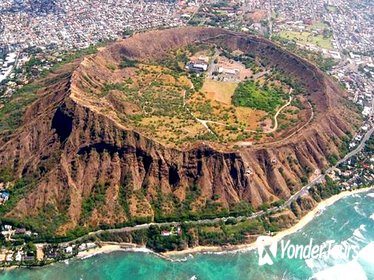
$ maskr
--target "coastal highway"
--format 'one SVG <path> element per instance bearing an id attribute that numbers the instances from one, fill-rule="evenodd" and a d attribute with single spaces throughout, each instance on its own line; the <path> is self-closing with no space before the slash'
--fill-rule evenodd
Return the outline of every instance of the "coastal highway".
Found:
<path id="1" fill-rule="evenodd" d="M 240 221 L 248 219 L 254 219 L 270 213 L 275 212 L 281 211 L 289 207 L 291 203 L 308 192 L 311 187 L 319 183 L 323 180 L 327 173 L 334 169 L 340 164 L 348 160 L 360 152 L 364 148 L 366 143 L 373 133 L 374 131 L 374 127 L 372 124 L 371 127 L 366 133 L 362 139 L 360 143 L 354 150 L 350 152 L 342 159 L 337 162 L 337 164 L 327 169 L 325 173 L 320 175 L 303 187 L 296 193 L 289 198 L 282 206 L 269 208 L 265 211 L 260 211 L 253 213 L 249 216 L 238 216 L 240 217 L 231 216 L 219 218 L 207 219 L 184 221 L 183 222 L 189 224 L 196 225 L 208 224 L 217 223 L 222 221 L 224 222 L 229 219 L 233 219 L 237 221 Z M 109 233 L 113 233 L 130 232 L 143 229 L 148 229 L 151 225 L 164 226 L 176 226 L 181 224 L 182 222 L 162 222 L 164 223 L 149 223 L 126 227 L 114 229 L 108 229 L 91 232 L 86 235 L 76 239 L 68 242 L 60 243 L 61 246 L 68 246 L 69 243 L 82 241 L 87 237 L 95 235 L 106 232 Z"/>
<path id="2" fill-rule="evenodd" d="M 352 157 L 359 153 L 365 146 L 366 143 L 374 132 L 374 124 L 371 120 L 370 125 L 370 129 L 366 132 L 358 146 L 353 150 L 347 154 L 344 158 L 340 160 L 333 166 L 327 169 L 325 173 L 320 175 L 306 185 L 288 199 L 283 206 L 279 208 L 283 209 L 290 206 L 290 204 L 301 196 L 307 193 L 308 189 L 313 186 L 320 182 L 324 179 L 325 175 L 334 169 L 341 164 L 347 161 Z M 370 117 L 371 119 L 374 115 L 374 98 L 372 101 L 372 113 Z"/>
<path id="3" fill-rule="evenodd" d="M 319 183 L 324 179 L 325 175 L 334 169 L 342 163 L 346 162 L 346 161 L 357 154 L 364 148 L 367 141 L 370 138 L 374 131 L 374 127 L 371 128 L 371 129 L 367 131 L 359 145 L 352 151 L 347 154 L 344 158 L 340 160 L 333 166 L 327 169 L 325 173 L 320 175 L 306 185 L 288 199 L 283 206 L 279 207 L 283 209 L 289 206 L 294 201 L 306 193 L 307 193 L 308 189 L 313 186 Z"/>

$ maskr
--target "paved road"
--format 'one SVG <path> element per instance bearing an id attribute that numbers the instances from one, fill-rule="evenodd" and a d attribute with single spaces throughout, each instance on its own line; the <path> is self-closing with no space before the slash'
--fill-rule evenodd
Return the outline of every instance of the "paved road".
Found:
<path id="1" fill-rule="evenodd" d="M 342 159 L 338 161 L 335 165 L 331 167 L 326 170 L 325 174 L 322 174 L 317 177 L 312 181 L 305 186 L 303 188 L 288 199 L 285 204 L 282 208 L 284 208 L 288 206 L 294 201 L 301 196 L 311 187 L 321 182 L 321 180 L 326 176 L 324 175 L 328 173 L 334 169 L 342 163 L 346 162 L 349 159 L 357 154 L 365 147 L 366 141 L 370 138 L 374 131 L 374 127 L 372 127 L 364 136 L 362 140 L 358 146 L 357 145 L 356 149 L 350 152 Z"/>

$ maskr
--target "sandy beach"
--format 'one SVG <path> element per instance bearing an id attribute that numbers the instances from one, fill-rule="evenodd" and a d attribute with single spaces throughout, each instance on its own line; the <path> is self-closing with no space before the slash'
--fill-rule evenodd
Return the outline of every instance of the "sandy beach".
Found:
<path id="1" fill-rule="evenodd" d="M 101 245 L 94 248 L 84 251 L 79 252 L 76 257 L 80 259 L 84 259 L 99 254 L 109 253 L 117 251 L 125 251 L 144 252 L 153 252 L 143 246 L 140 246 L 136 244 L 130 243 L 123 243 L 107 242 L 103 242 L 100 244 Z"/>
<path id="2" fill-rule="evenodd" d="M 374 189 L 374 187 L 370 187 L 351 191 L 345 191 L 320 202 L 314 209 L 304 216 L 293 226 L 276 234 L 273 238 L 277 240 L 281 240 L 286 236 L 298 231 L 310 222 L 324 209 L 342 198 L 355 194 L 370 191 L 368 190 Z M 173 251 L 157 254 L 158 255 L 164 258 L 169 259 L 174 256 L 182 256 L 197 253 L 215 253 L 233 251 L 244 251 L 251 250 L 256 248 L 256 243 L 252 241 L 252 243 L 236 245 L 220 246 L 198 246 L 180 251 Z M 145 247 L 130 243 L 102 242 L 101 246 L 85 251 L 79 252 L 76 258 L 84 259 L 98 254 L 109 253 L 117 251 L 128 251 L 154 253 L 149 249 L 145 248 Z"/>
<path id="3" fill-rule="evenodd" d="M 374 189 L 374 187 L 370 187 L 368 188 L 364 188 L 352 191 L 345 191 L 340 193 L 320 202 L 315 208 L 300 219 L 296 224 L 289 228 L 277 233 L 273 238 L 276 240 L 280 240 L 289 235 L 301 229 L 314 219 L 314 217 L 327 207 L 331 205 L 339 200 L 343 198 L 351 195 L 369 191 L 369 190 Z M 236 245 L 228 246 L 199 246 L 181 251 L 172 251 L 161 254 L 168 257 L 177 256 L 196 253 L 213 252 L 239 251 L 246 250 L 251 250 L 256 248 L 256 243 L 252 241 L 252 243 Z"/>

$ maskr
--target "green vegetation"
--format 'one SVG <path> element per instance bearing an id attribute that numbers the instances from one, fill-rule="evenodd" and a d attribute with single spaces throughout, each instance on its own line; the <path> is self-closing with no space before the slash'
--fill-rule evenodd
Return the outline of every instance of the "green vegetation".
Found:
<path id="1" fill-rule="evenodd" d="M 341 191 L 339 186 L 328 176 L 326 176 L 326 183 L 325 185 L 319 184 L 311 188 L 309 191 L 310 192 L 312 197 L 317 201 L 323 200 L 328 198 L 339 193 Z"/>
<path id="2" fill-rule="evenodd" d="M 179 233 L 176 226 L 164 226 L 152 225 L 148 230 L 139 230 L 132 232 L 110 233 L 107 232 L 98 234 L 98 238 L 103 241 L 129 242 L 131 241 L 138 244 L 143 244 L 157 252 L 163 252 L 173 250 L 182 250 L 188 246 L 193 248 L 197 243 L 200 245 L 213 245 L 240 244 L 248 241 L 250 235 L 256 236 L 264 231 L 264 227 L 267 223 L 260 219 L 237 221 L 229 218 L 226 222 L 210 223 L 199 225 L 194 225 L 187 223 L 181 223 Z M 161 235 L 163 231 L 172 233 L 166 236 Z M 254 237 L 249 240 L 254 240 Z"/>
<path id="3" fill-rule="evenodd" d="M 130 215 L 129 200 L 130 198 L 132 193 L 131 188 L 131 175 L 127 175 L 125 178 L 125 180 L 124 184 L 121 185 L 119 191 L 119 204 L 122 206 L 127 217 L 129 218 L 132 216 Z"/>
<path id="4" fill-rule="evenodd" d="M 245 215 L 247 216 L 253 213 L 254 211 L 253 207 L 247 202 L 245 201 L 241 201 L 230 208 L 230 216 L 240 216 Z"/>
<path id="5" fill-rule="evenodd" d="M 136 67 L 137 66 L 137 62 L 136 61 L 125 58 L 125 59 L 121 61 L 120 65 L 120 69 L 121 68 Z"/>
<path id="6" fill-rule="evenodd" d="M 125 85 L 124 85 L 117 83 L 105 83 L 102 92 L 102 96 L 106 96 L 110 91 L 115 90 L 124 91 L 125 89 Z"/>
<path id="7" fill-rule="evenodd" d="M 14 176 L 12 168 L 10 166 L 6 166 L 1 169 L 0 170 L 0 183 L 5 183 L 10 182 L 14 180 Z"/>
<path id="8" fill-rule="evenodd" d="M 43 64 L 43 63 L 40 59 L 36 58 L 33 54 L 33 56 L 31 56 L 30 60 L 25 63 L 24 68 L 27 75 L 27 76 L 31 76 L 31 74 L 33 67 L 38 66 L 44 65 Z"/>
<path id="9" fill-rule="evenodd" d="M 339 154 L 340 158 L 343 158 L 349 151 L 349 146 L 352 136 L 353 135 L 349 134 L 348 135 L 344 137 L 341 139 L 342 141 L 339 146 Z"/>
<path id="10" fill-rule="evenodd" d="M 285 200 L 283 199 L 278 199 L 280 200 L 271 203 L 271 206 L 274 207 L 278 207 L 282 206 L 285 202 Z"/>
<path id="11" fill-rule="evenodd" d="M 327 158 L 331 166 L 335 166 L 337 163 L 339 159 L 339 157 L 337 155 L 333 154 L 332 154 L 327 157 L 329 158 Z"/>
<path id="12" fill-rule="evenodd" d="M 6 204 L 0 206 L 0 214 L 4 214 L 11 210 L 16 204 L 19 200 L 26 196 L 31 189 L 35 186 L 36 182 L 34 178 L 28 176 L 24 176 L 24 177 L 16 181 L 14 185 L 9 189 L 8 190 L 10 194 L 10 198 L 7 202 Z M 10 175 L 6 175 L 7 179 L 12 177 L 11 176 L 13 175 L 8 174 Z"/>
<path id="13" fill-rule="evenodd" d="M 6 102 L 3 102 L 3 106 L 0 110 L 0 134 L 7 130 L 9 132 L 13 131 L 20 126 L 25 108 L 37 99 L 37 91 L 41 86 L 37 84 L 31 84 L 23 87 L 14 93 L 11 98 L 6 100 Z"/>
<path id="14" fill-rule="evenodd" d="M 49 70 L 45 70 L 41 73 L 41 77 L 46 77 L 49 73 L 54 72 L 58 69 L 64 65 L 72 62 L 80 58 L 97 53 L 98 49 L 96 48 L 107 43 L 103 42 L 94 46 L 94 45 L 89 46 L 89 47 L 72 52 L 66 52 L 61 59 L 61 61 L 53 65 Z"/>
<path id="15" fill-rule="evenodd" d="M 125 37 L 132 36 L 134 32 L 133 30 L 127 28 L 122 32 L 122 36 Z"/>
<path id="16" fill-rule="evenodd" d="M 161 60 L 156 63 L 157 64 L 161 65 L 168 69 L 168 71 L 164 73 L 169 74 L 176 78 L 180 77 L 180 75 L 184 74 L 184 71 L 182 67 L 181 66 L 184 62 L 184 56 L 179 56 L 179 62 L 177 56 L 171 56 L 173 57 L 168 57 Z"/>
<path id="17" fill-rule="evenodd" d="M 272 35 L 272 40 L 276 41 L 282 45 L 288 50 L 302 57 L 303 57 L 317 65 L 320 69 L 326 72 L 327 71 L 331 71 L 333 66 L 337 65 L 337 61 L 332 58 L 328 58 L 324 57 L 322 53 L 310 51 L 306 49 L 298 47 L 295 41 L 289 40 L 286 38 L 275 35 Z"/>
<path id="18" fill-rule="evenodd" d="M 284 38 L 298 42 L 303 44 L 307 44 L 310 43 L 326 49 L 332 49 L 332 45 L 331 41 L 332 39 L 331 35 L 326 35 L 328 36 L 322 35 L 315 35 L 310 32 L 302 32 L 286 31 L 282 31 L 279 35 Z"/>
<path id="19" fill-rule="evenodd" d="M 201 90 L 201 89 L 203 86 L 204 80 L 204 76 L 202 75 L 197 76 L 196 74 L 191 74 L 190 77 L 192 84 L 193 82 L 194 88 L 197 91 Z"/>
<path id="20" fill-rule="evenodd" d="M 331 13 L 336 13 L 337 11 L 337 7 L 333 5 L 325 5 L 325 8 Z"/>
<path id="21" fill-rule="evenodd" d="M 175 234 L 168 236 L 162 236 L 161 233 L 162 230 L 171 230 L 169 229 L 171 228 L 167 227 L 162 228 L 158 226 L 153 225 L 148 229 L 147 236 L 147 247 L 154 249 L 157 252 L 163 252 L 173 250 L 180 250 L 184 248 L 185 247 L 185 243 L 183 241 L 182 236 Z"/>
<path id="22" fill-rule="evenodd" d="M 265 111 L 269 113 L 275 112 L 276 108 L 282 104 L 282 96 L 284 95 L 282 91 L 277 89 L 270 89 L 266 87 L 261 87 L 257 86 L 253 81 L 247 81 L 239 84 L 234 93 L 232 101 L 235 106 L 249 107 L 252 108 Z"/>
<path id="23" fill-rule="evenodd" d="M 374 135 L 372 135 L 368 140 L 366 143 L 366 144 L 364 148 L 365 152 L 374 151 Z"/>
<path id="24" fill-rule="evenodd" d="M 153 200 L 152 205 L 155 215 L 154 221 L 158 222 L 162 222 L 182 220 L 194 220 L 219 217 L 225 217 L 230 215 L 231 212 L 234 216 L 238 216 L 252 213 L 253 209 L 248 203 L 242 202 L 235 206 L 230 210 L 223 207 L 221 203 L 217 200 L 219 196 L 215 196 L 208 200 L 203 204 L 199 206 L 199 210 L 193 210 L 197 202 L 197 198 L 201 195 L 201 191 L 198 185 L 192 185 L 187 191 L 185 200 L 181 201 L 173 194 L 163 194 L 160 188 L 157 189 L 157 197 Z"/>
<path id="25" fill-rule="evenodd" d="M 26 217 L 23 221 L 25 226 L 39 233 L 38 238 L 47 240 L 52 238 L 53 239 L 59 227 L 64 224 L 68 222 L 68 217 L 66 209 L 70 206 L 70 200 L 66 198 L 66 204 L 63 204 L 66 208 L 62 209 L 57 208 L 51 204 L 47 204 L 39 211 L 37 215 L 31 216 Z"/>
<path id="26" fill-rule="evenodd" d="M 90 216 L 95 208 L 98 208 L 106 203 L 106 191 L 109 185 L 108 183 L 105 184 L 96 184 L 94 185 L 90 195 L 86 198 L 83 200 L 82 207 L 81 221 L 83 222 L 87 220 Z"/>

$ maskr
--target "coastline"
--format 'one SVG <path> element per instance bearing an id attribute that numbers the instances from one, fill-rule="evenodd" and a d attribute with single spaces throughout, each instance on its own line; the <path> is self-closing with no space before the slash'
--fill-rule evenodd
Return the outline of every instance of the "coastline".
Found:
<path id="1" fill-rule="evenodd" d="M 101 242 L 99 246 L 85 251 L 80 252 L 72 258 L 83 260 L 101 254 L 107 254 L 120 251 L 127 252 L 137 252 L 150 253 L 167 260 L 172 261 L 178 261 L 178 257 L 184 257 L 191 254 L 208 253 L 213 253 L 217 254 L 222 253 L 234 253 L 242 251 L 247 251 L 256 249 L 256 242 L 247 243 L 235 245 L 213 246 L 198 246 L 179 251 L 172 251 L 161 253 L 155 252 L 143 246 L 131 243 Z M 318 203 L 316 207 L 305 215 L 294 225 L 275 234 L 273 238 L 278 241 L 289 235 L 298 231 L 309 223 L 325 209 L 341 199 L 355 194 L 367 192 L 374 190 L 374 186 L 365 188 L 348 191 L 344 191 Z M 5 271 L 18 268 L 20 266 L 12 266 L 0 268 L 0 271 Z"/>
<path id="2" fill-rule="evenodd" d="M 143 246 L 138 245 L 133 243 L 124 243 L 106 242 L 102 242 L 101 245 L 91 249 L 84 251 L 79 252 L 75 257 L 79 259 L 84 259 L 100 254 L 105 254 L 114 252 L 119 251 L 144 252 L 151 253 L 153 252 L 153 251 Z"/>
<path id="3" fill-rule="evenodd" d="M 304 227 L 323 211 L 327 207 L 333 204 L 343 198 L 351 195 L 360 193 L 367 192 L 374 189 L 374 187 L 368 187 L 366 188 L 358 189 L 351 191 L 344 191 L 318 203 L 316 207 L 305 215 L 295 224 L 291 227 L 283 230 L 275 234 L 273 238 L 278 241 L 289 235 L 298 231 Z M 161 254 L 166 257 L 181 256 L 196 253 L 207 253 L 228 252 L 232 251 L 233 252 L 256 249 L 256 242 L 249 243 L 229 246 L 199 246 L 191 248 L 186 249 L 181 251 L 170 251 Z"/>
<path id="4" fill-rule="evenodd" d="M 220 253 L 244 251 L 256 249 L 256 242 L 246 243 L 237 245 L 215 246 L 198 246 L 179 251 L 170 251 L 162 253 L 157 253 L 145 247 L 130 243 L 103 242 L 101 246 L 91 249 L 87 251 L 79 252 L 76 257 L 79 259 L 85 259 L 100 254 L 105 254 L 117 251 L 140 252 L 152 253 L 162 258 L 169 260 L 173 260 L 172 257 L 185 256 L 198 253 Z M 278 241 L 289 235 L 298 231 L 304 227 L 323 211 L 327 207 L 333 204 L 343 198 L 351 195 L 371 191 L 374 187 L 368 187 L 366 188 L 358 189 L 350 191 L 344 191 L 318 203 L 316 207 L 305 215 L 295 224 L 291 227 L 283 230 L 275 234 L 273 238 Z"/>

